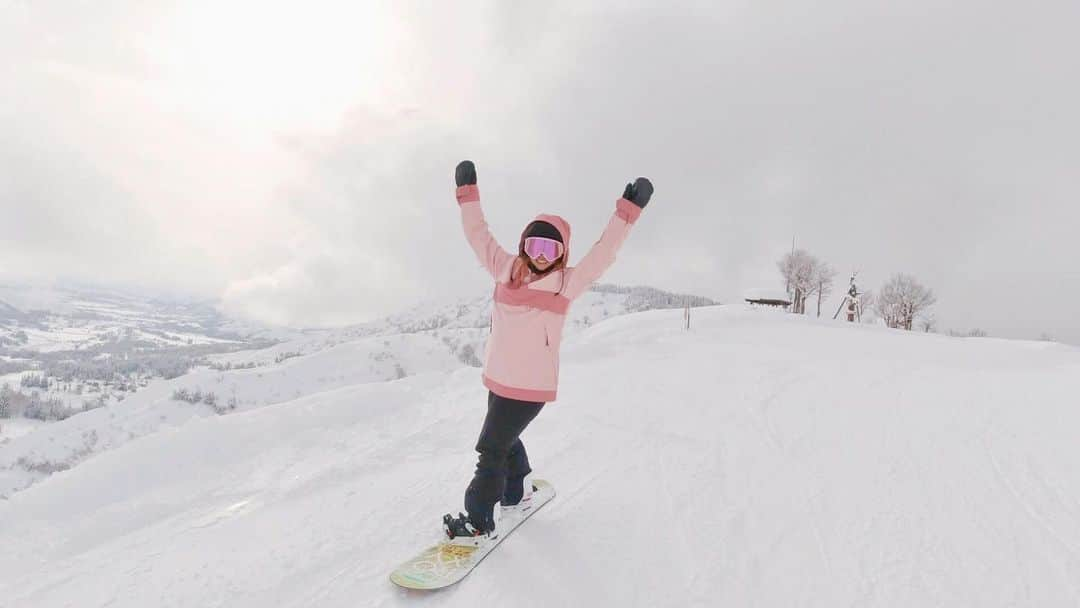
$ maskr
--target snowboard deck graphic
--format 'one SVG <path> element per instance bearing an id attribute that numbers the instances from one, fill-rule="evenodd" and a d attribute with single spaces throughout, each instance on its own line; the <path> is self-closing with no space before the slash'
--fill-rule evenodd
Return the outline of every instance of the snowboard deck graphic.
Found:
<path id="1" fill-rule="evenodd" d="M 391 582 L 408 589 L 429 590 L 439 589 L 455 584 L 464 578 L 489 554 L 519 526 L 555 496 L 555 490 L 549 482 L 537 479 L 532 481 L 535 489 L 531 500 L 532 504 L 526 511 L 515 511 L 503 515 L 498 523 L 498 537 L 480 547 L 457 545 L 444 541 L 426 549 L 413 558 L 399 565 L 390 575 Z"/>

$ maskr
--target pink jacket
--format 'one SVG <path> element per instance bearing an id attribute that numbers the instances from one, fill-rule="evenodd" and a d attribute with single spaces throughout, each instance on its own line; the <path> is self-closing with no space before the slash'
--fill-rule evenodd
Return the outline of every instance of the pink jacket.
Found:
<path id="1" fill-rule="evenodd" d="M 617 199 L 614 212 L 600 238 L 577 265 L 554 271 L 541 278 L 532 275 L 518 288 L 510 288 L 509 281 L 516 256 L 504 250 L 490 233 L 481 208 L 477 185 L 457 187 L 456 194 L 467 240 L 483 265 L 496 281 L 491 329 L 484 356 L 483 384 L 493 392 L 507 398 L 537 402 L 550 402 L 556 400 L 559 369 L 559 349 L 569 304 L 588 289 L 615 260 L 616 254 L 642 210 L 624 198 Z M 569 260 L 571 231 L 568 223 L 560 216 L 541 214 L 534 219 L 551 223 L 563 235 L 564 259 Z M 519 243 L 519 253 L 524 239 L 524 230 Z"/>

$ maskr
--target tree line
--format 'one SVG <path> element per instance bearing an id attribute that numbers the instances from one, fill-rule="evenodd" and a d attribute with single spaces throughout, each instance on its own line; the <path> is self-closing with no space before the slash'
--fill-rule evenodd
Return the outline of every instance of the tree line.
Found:
<path id="1" fill-rule="evenodd" d="M 104 407 L 107 403 L 105 395 L 100 395 L 95 400 L 83 400 L 81 406 L 72 407 L 67 401 L 56 395 L 49 395 L 43 396 L 37 391 L 32 391 L 28 394 L 13 388 L 5 382 L 0 388 L 0 419 L 20 416 L 26 418 L 47 421 L 54 421 L 63 420 L 77 413 Z"/>
<path id="2" fill-rule="evenodd" d="M 936 322 L 928 310 L 938 301 L 934 292 L 909 274 L 896 273 L 875 293 L 868 291 L 859 294 L 858 299 L 863 311 L 875 311 L 888 327 L 912 330 L 918 320 L 923 331 L 934 331 Z M 832 293 L 836 272 L 830 265 L 803 249 L 796 249 L 783 256 L 777 264 L 780 273 L 785 281 L 787 293 L 791 301 L 790 311 L 797 314 L 806 314 L 806 302 L 811 299 L 816 300 L 816 314 L 820 318 L 822 302 Z"/>

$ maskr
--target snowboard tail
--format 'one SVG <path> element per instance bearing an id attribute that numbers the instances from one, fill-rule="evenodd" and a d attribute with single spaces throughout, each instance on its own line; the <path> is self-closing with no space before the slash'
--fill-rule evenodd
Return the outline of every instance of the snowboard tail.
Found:
<path id="1" fill-rule="evenodd" d="M 548 481 L 536 479 L 532 482 L 536 489 L 532 496 L 531 507 L 520 511 L 515 510 L 503 515 L 497 525 L 497 537 L 478 546 L 454 544 L 446 540 L 426 549 L 413 558 L 399 565 L 390 575 L 391 582 L 408 589 L 431 590 L 443 588 L 458 582 L 466 576 L 519 526 L 555 496 L 554 488 Z"/>

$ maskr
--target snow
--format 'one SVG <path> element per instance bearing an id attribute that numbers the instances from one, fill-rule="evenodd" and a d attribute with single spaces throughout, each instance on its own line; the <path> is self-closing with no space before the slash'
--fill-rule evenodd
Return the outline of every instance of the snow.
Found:
<path id="1" fill-rule="evenodd" d="M 274 361 L 282 354 L 308 354 L 343 343 L 366 337 L 439 332 L 442 336 L 451 338 L 459 346 L 467 344 L 472 345 L 477 353 L 482 353 L 483 338 L 488 332 L 492 302 L 490 292 L 479 296 L 449 302 L 438 300 L 423 302 L 403 312 L 370 322 L 344 328 L 326 329 L 306 329 L 268 348 L 210 355 L 209 360 L 219 364 L 249 364 L 264 365 Z M 629 312 L 634 304 L 635 293 L 628 289 L 628 293 L 612 293 L 589 291 L 576 300 L 568 315 L 565 336 L 602 320 Z M 649 302 L 644 296 L 637 296 L 643 300 L 640 305 L 659 306 L 660 303 Z M 673 294 L 657 290 L 658 295 L 668 296 Z"/>
<path id="2" fill-rule="evenodd" d="M 5 419 L 0 419 L 0 445 L 12 439 L 30 434 L 48 424 L 44 421 L 21 418 L 9 418 Z"/>
<path id="3" fill-rule="evenodd" d="M 7 333 L 22 332 L 28 340 L 19 348 L 44 353 L 95 347 L 120 337 L 144 341 L 162 346 L 181 346 L 189 344 L 227 344 L 236 342 L 232 337 L 217 336 L 223 324 L 244 334 L 271 333 L 255 324 L 243 324 L 223 318 L 210 303 L 183 298 L 159 297 L 112 288 L 5 283 L 0 283 L 0 339 Z"/>
<path id="4" fill-rule="evenodd" d="M 182 425 L 193 419 L 215 415 L 209 406 L 172 400 L 173 391 L 182 388 L 214 393 L 222 406 L 234 398 L 240 410 L 283 402 L 345 385 L 384 381 L 398 377 L 399 369 L 412 373 L 459 368 L 461 364 L 434 337 L 419 334 L 367 338 L 342 344 L 305 356 L 287 359 L 275 366 L 222 372 L 206 369 L 166 381 L 158 380 L 119 403 L 80 414 L 52 424 L 47 432 L 23 434 L 4 445 L 0 443 L 0 498 L 10 496 L 59 470 L 69 469 L 91 456 L 120 446 L 128 441 L 174 426 Z"/>
<path id="5" fill-rule="evenodd" d="M 205 368 L 168 382 L 153 381 L 154 390 L 127 394 L 121 403 L 110 401 L 105 411 L 80 413 L 49 428 L 0 447 L 0 498 L 8 497 L 58 471 L 70 469 L 90 457 L 124 443 L 213 413 L 209 405 L 191 405 L 170 400 L 175 389 L 214 393 L 220 405 L 235 403 L 240 410 L 286 401 L 328 389 L 358 383 L 384 381 L 422 372 L 455 369 L 464 364 L 480 365 L 490 312 L 490 295 L 453 301 L 425 302 L 403 312 L 370 323 L 338 329 L 276 330 L 269 332 L 285 340 L 266 348 L 210 355 L 209 360 L 219 368 L 228 364 L 234 368 L 224 372 Z M 633 288 L 617 293 L 589 292 L 578 300 L 568 320 L 565 335 L 570 335 L 598 321 L 643 306 L 659 306 L 673 294 L 655 290 Z M 94 398 L 94 393 L 49 392 L 77 405 Z M 161 313 L 148 302 L 130 301 L 131 310 L 145 310 L 151 319 Z M 109 331 L 134 332 L 143 321 L 132 313 L 128 326 L 116 326 Z M 17 388 L 22 372 L 4 376 Z M 43 335 L 50 336 L 66 329 L 62 325 Z M 74 301 L 86 308 L 93 300 Z"/>
<path id="6" fill-rule="evenodd" d="M 349 349 L 321 351 L 326 358 L 341 357 L 341 380 L 324 385 L 308 377 L 322 368 L 287 359 L 269 385 L 300 387 L 303 395 L 224 416 L 192 415 L 126 440 L 0 501 L 0 598 L 10 606 L 374 606 L 437 605 L 794 606 L 1060 606 L 1080 603 L 1080 450 L 1074 437 L 1080 421 L 1080 350 L 1034 342 L 961 339 L 795 317 L 764 309 L 719 306 L 693 310 L 691 330 L 684 330 L 683 310 L 652 311 L 610 318 L 569 336 L 563 348 L 560 399 L 546 408 L 524 435 L 537 475 L 553 481 L 559 494 L 459 585 L 437 594 L 419 595 L 398 589 L 387 580 L 390 569 L 437 538 L 441 513 L 459 509 L 487 399 L 475 367 L 430 368 L 398 381 L 376 382 L 346 373 L 356 354 Z M 96 415 L 146 416 L 160 407 L 193 407 L 166 400 L 126 410 L 116 406 L 76 416 L 53 427 Z M 162 382 L 129 399 L 169 388 Z"/>

